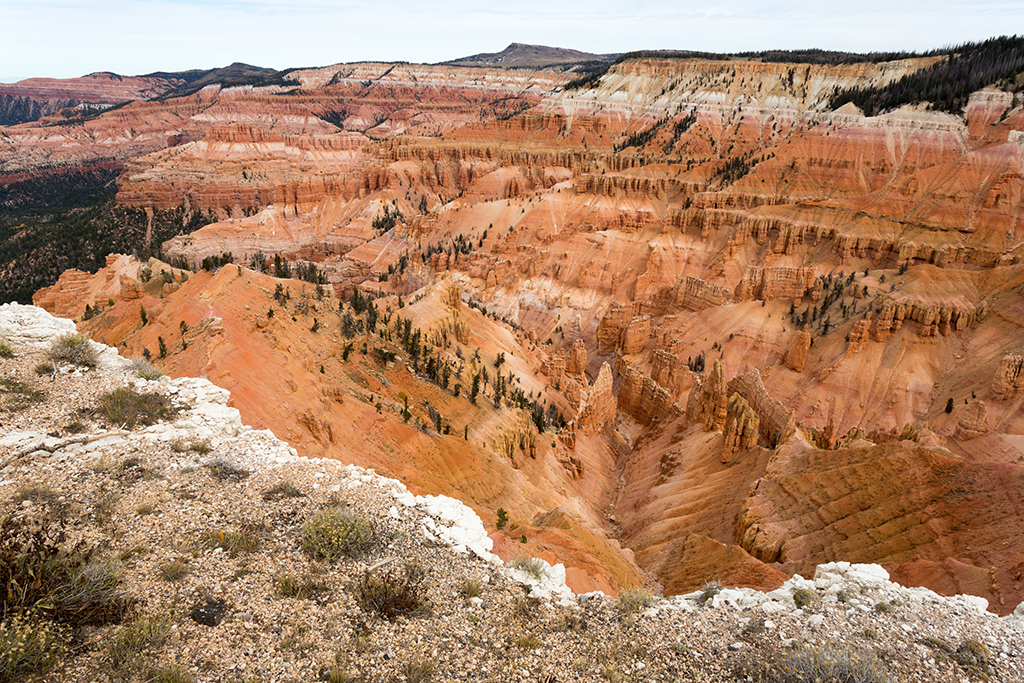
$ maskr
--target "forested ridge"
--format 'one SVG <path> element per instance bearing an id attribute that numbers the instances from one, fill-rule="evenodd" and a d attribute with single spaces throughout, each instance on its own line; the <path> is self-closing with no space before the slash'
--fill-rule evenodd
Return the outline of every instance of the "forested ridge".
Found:
<path id="1" fill-rule="evenodd" d="M 24 179 L 0 178 L 0 302 L 31 303 L 32 294 L 42 287 L 52 285 L 64 270 L 72 268 L 93 272 L 104 265 L 106 255 L 113 253 L 133 253 L 145 258 L 156 253 L 162 243 L 173 236 L 195 230 L 214 219 L 197 213 L 188 214 L 182 209 L 156 212 L 153 217 L 151 238 L 147 241 L 149 221 L 145 210 L 118 206 L 115 201 L 118 166 L 111 165 L 56 170 Z"/>
<path id="2" fill-rule="evenodd" d="M 929 102 L 933 109 L 959 114 L 966 105 L 971 93 L 989 85 L 1000 84 L 1008 89 L 1017 90 L 1021 88 L 1018 78 L 1024 70 L 1024 37 L 1004 36 L 977 43 L 968 43 L 948 50 L 948 56 L 930 67 L 905 76 L 899 80 L 882 87 L 851 88 L 837 92 L 831 99 L 830 106 L 835 109 L 851 101 L 870 117 L 915 102 Z"/>

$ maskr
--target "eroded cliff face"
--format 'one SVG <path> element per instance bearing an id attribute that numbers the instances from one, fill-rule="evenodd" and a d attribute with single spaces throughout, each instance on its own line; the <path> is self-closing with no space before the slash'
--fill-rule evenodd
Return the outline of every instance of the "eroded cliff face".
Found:
<path id="1" fill-rule="evenodd" d="M 1024 596 L 1021 548 L 996 546 L 1014 522 L 1006 500 L 1024 465 L 1020 321 L 1024 320 L 1024 111 L 1014 98 L 985 91 L 973 97 L 962 118 L 911 106 L 869 119 L 850 106 L 829 113 L 824 102 L 834 87 L 885 82 L 927 65 L 929 60 L 838 67 L 682 60 L 641 60 L 617 65 L 591 91 L 558 92 L 559 76 L 368 64 L 296 72 L 303 88 L 207 91 L 173 104 L 133 105 L 179 116 L 173 147 L 130 158 L 119 182 L 120 200 L 142 208 L 181 206 L 217 212 L 223 219 L 164 245 L 164 252 L 194 264 L 226 252 L 247 267 L 258 254 L 314 263 L 328 284 L 319 296 L 308 285 L 281 281 L 293 298 L 278 301 L 276 280 L 229 264 L 215 275 L 195 274 L 173 292 L 118 283 L 113 309 L 92 277 L 70 272 L 39 301 L 52 309 L 74 311 L 83 297 L 107 310 L 82 325 L 106 343 L 124 343 L 133 352 L 156 351 L 156 336 L 177 344 L 164 363 L 174 372 L 213 375 L 231 389 L 244 419 L 286 426 L 279 433 L 301 450 L 368 464 L 429 491 L 470 500 L 486 521 L 499 506 L 515 523 L 497 546 L 512 555 L 520 537 L 570 568 L 570 579 L 612 589 L 639 579 L 642 571 L 670 592 L 689 591 L 716 577 L 726 583 L 767 587 L 824 560 L 878 561 L 906 580 L 946 592 L 971 590 L 992 600 L 998 612 Z M 430 351 L 460 364 L 460 393 L 420 379 L 424 370 L 405 344 L 396 342 L 393 317 L 355 367 L 340 359 L 338 300 L 375 296 L 381 310 L 409 319 L 428 336 Z M 538 431 L 536 415 L 500 399 L 493 408 L 496 374 L 565 424 L 555 434 Z M 436 438 L 405 424 L 399 392 L 426 402 L 453 427 Z M 902 467 L 913 471 L 912 506 L 902 506 L 893 486 Z M 486 369 L 489 379 L 475 401 L 468 396 L 471 378 Z M 411 401 L 409 410 L 429 425 L 435 416 Z M 992 494 L 980 482 L 998 475 L 1002 493 Z M 56 141 L 39 137 L 41 159 Z M 156 322 L 140 327 L 139 306 Z"/>
<path id="2" fill-rule="evenodd" d="M 64 115 L 68 119 L 87 117 L 112 106 L 129 101 L 143 100 L 158 96 L 184 83 L 181 78 L 144 76 L 140 77 L 126 77 L 111 73 L 99 72 L 76 78 L 64 79 L 32 78 L 9 84 L 0 84 L 0 126 L 7 126 L 30 122 L 68 110 Z"/>

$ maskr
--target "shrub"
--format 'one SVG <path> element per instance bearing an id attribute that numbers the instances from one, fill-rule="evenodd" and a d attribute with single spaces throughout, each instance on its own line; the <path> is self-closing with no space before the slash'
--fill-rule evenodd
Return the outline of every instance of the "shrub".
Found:
<path id="1" fill-rule="evenodd" d="M 20 503 L 27 500 L 37 503 L 49 503 L 55 501 L 60 495 L 58 490 L 45 483 L 35 482 L 25 482 L 18 487 L 14 495 L 14 501 Z"/>
<path id="2" fill-rule="evenodd" d="M 772 680 L 778 683 L 794 683 L 810 681 L 820 681 L 824 683 L 895 683 L 895 678 L 886 672 L 872 653 L 865 651 L 842 648 L 818 647 L 812 646 L 794 650 L 785 655 Z"/>
<path id="3" fill-rule="evenodd" d="M 52 374 L 54 370 L 54 365 L 50 362 L 44 362 L 36 365 L 34 369 L 35 373 L 40 376 Z"/>
<path id="4" fill-rule="evenodd" d="M 483 590 L 483 584 L 478 578 L 468 577 L 464 579 L 460 589 L 460 594 L 466 599 L 481 597 Z"/>
<path id="5" fill-rule="evenodd" d="M 237 531 L 213 530 L 206 532 L 203 536 L 203 541 L 208 548 L 221 548 L 233 556 L 241 552 L 253 552 L 258 549 L 262 541 L 263 526 L 255 522 L 244 522 Z"/>
<path id="6" fill-rule="evenodd" d="M 543 579 L 545 572 L 543 561 L 538 558 L 523 556 L 519 556 L 509 565 L 511 568 L 522 571 L 539 581 Z"/>
<path id="7" fill-rule="evenodd" d="M 47 393 L 32 386 L 16 380 L 4 377 L 0 379 L 0 396 L 3 409 L 13 412 L 22 410 L 32 404 L 40 402 L 45 399 Z"/>
<path id="8" fill-rule="evenodd" d="M 142 394 L 129 387 L 120 387 L 101 395 L 98 410 L 112 425 L 119 425 L 132 429 L 138 425 L 147 426 L 154 424 L 162 419 L 169 419 L 177 413 L 177 409 L 173 407 L 169 398 L 157 393 Z"/>
<path id="9" fill-rule="evenodd" d="M 648 592 L 639 588 L 628 588 L 620 592 L 618 607 L 619 612 L 626 616 L 631 616 L 637 614 L 650 607 L 654 604 L 654 597 Z"/>
<path id="10" fill-rule="evenodd" d="M 818 595 L 815 591 L 804 588 L 794 590 L 793 597 L 796 607 L 801 609 L 819 601 L 820 599 Z"/>
<path id="11" fill-rule="evenodd" d="M 171 449 L 176 453 L 182 453 L 188 451 L 195 452 L 201 454 L 206 454 L 210 453 L 212 449 L 210 443 L 205 440 L 199 440 L 185 441 L 180 439 L 172 442 Z"/>
<path id="12" fill-rule="evenodd" d="M 319 512 L 302 527 L 302 549 L 313 558 L 333 562 L 344 556 L 351 557 L 367 550 L 376 540 L 376 531 L 373 525 L 364 519 L 349 513 L 339 507 L 330 507 Z"/>
<path id="13" fill-rule="evenodd" d="M 954 658 L 969 676 L 987 679 L 991 670 L 989 650 L 984 644 L 976 640 L 968 639 L 958 645 Z"/>
<path id="14" fill-rule="evenodd" d="M 120 578 L 111 564 L 96 561 L 94 549 L 83 541 L 71 546 L 67 538 L 67 519 L 7 518 L 0 522 L 0 615 L 35 609 L 40 616 L 71 624 L 101 624 L 119 621 L 132 603 L 115 590 Z"/>
<path id="15" fill-rule="evenodd" d="M 67 630 L 50 622 L 34 618 L 31 614 L 16 614 L 0 624 L 0 682 L 6 683 L 27 674 L 44 672 L 52 666 L 64 651 L 67 643 Z"/>
<path id="16" fill-rule="evenodd" d="M 145 679 L 147 683 L 193 683 L 194 679 L 192 675 L 187 668 L 179 664 L 169 664 L 160 667 L 148 674 Z"/>
<path id="17" fill-rule="evenodd" d="M 284 481 L 277 484 L 273 487 L 264 491 L 261 495 L 265 501 L 277 501 L 289 498 L 305 497 L 305 496 L 293 483 Z"/>
<path id="18" fill-rule="evenodd" d="M 137 377 L 151 381 L 160 379 L 164 373 L 155 365 L 145 359 L 133 359 L 133 370 Z"/>
<path id="19" fill-rule="evenodd" d="M 521 634 L 517 640 L 516 645 L 521 649 L 535 649 L 540 646 L 541 642 L 539 638 L 534 634 Z"/>
<path id="20" fill-rule="evenodd" d="M 165 563 L 160 566 L 159 571 L 161 577 L 164 581 L 173 582 L 183 579 L 190 571 L 189 563 L 185 559 L 178 558 Z"/>
<path id="21" fill-rule="evenodd" d="M 701 605 L 705 605 L 722 591 L 723 587 L 718 581 L 712 581 L 705 584 L 698 599 Z"/>
<path id="22" fill-rule="evenodd" d="M 276 594 L 281 597 L 300 599 L 311 599 L 316 595 L 329 589 L 324 583 L 311 574 L 307 574 L 297 577 L 290 574 L 283 574 L 275 577 Z"/>
<path id="23" fill-rule="evenodd" d="M 417 658 L 414 658 L 406 661 L 402 666 L 402 672 L 405 679 L 409 683 L 424 683 L 432 678 L 435 667 L 433 660 Z"/>
<path id="24" fill-rule="evenodd" d="M 10 358 L 14 356 L 13 348 L 9 342 L 4 339 L 0 339 L 0 357 L 6 358 Z"/>
<path id="25" fill-rule="evenodd" d="M 95 367 L 98 362 L 98 355 L 90 339 L 79 333 L 65 333 L 52 341 L 47 354 L 50 361 L 55 363 L 64 362 L 87 367 Z"/>
<path id="26" fill-rule="evenodd" d="M 426 573 L 419 564 L 407 563 L 401 573 L 391 569 L 381 572 L 366 571 L 357 583 L 355 592 L 357 602 L 365 612 L 375 614 L 391 622 L 399 617 L 422 614 L 430 610 L 424 583 Z"/>
<path id="27" fill-rule="evenodd" d="M 239 464 L 229 459 L 223 457 L 219 457 L 208 461 L 205 465 L 212 475 L 217 479 L 223 481 L 240 481 L 248 477 L 250 472 Z"/>
<path id="28" fill-rule="evenodd" d="M 162 646 L 169 636 L 171 631 L 171 619 L 169 615 L 154 617 L 139 615 L 129 623 L 122 626 L 110 641 L 108 648 L 108 657 L 111 667 L 116 671 L 139 668 L 139 659 L 144 652 L 151 649 L 157 649 Z"/>

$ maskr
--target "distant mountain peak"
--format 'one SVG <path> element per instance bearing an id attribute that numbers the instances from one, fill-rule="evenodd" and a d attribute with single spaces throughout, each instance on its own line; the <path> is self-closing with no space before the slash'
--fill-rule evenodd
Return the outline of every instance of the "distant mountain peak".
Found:
<path id="1" fill-rule="evenodd" d="M 554 66 L 570 66 L 581 63 L 598 61 L 605 62 L 615 59 L 619 54 L 594 54 L 566 48 L 512 42 L 502 51 L 495 53 L 480 53 L 442 63 L 457 66 L 470 66 L 490 68 L 542 68 Z"/>

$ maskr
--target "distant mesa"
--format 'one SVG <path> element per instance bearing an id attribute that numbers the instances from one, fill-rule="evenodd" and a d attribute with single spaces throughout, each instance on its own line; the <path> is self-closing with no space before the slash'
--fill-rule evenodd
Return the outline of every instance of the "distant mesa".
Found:
<path id="1" fill-rule="evenodd" d="M 557 66 L 570 67 L 589 62 L 610 62 L 617 58 L 620 54 L 595 54 L 570 49 L 517 43 L 513 42 L 499 53 L 480 53 L 441 63 L 445 65 L 511 69 L 516 68 L 541 68 Z"/>

